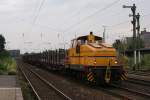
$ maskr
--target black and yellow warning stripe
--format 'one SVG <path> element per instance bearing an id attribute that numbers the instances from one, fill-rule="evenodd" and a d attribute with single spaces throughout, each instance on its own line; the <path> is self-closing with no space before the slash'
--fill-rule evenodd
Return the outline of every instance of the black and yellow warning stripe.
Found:
<path id="1" fill-rule="evenodd" d="M 94 76 L 93 72 L 89 72 L 87 75 L 87 80 L 92 82 L 93 80 L 94 82 Z"/>
<path id="2" fill-rule="evenodd" d="M 121 80 L 127 80 L 127 76 L 125 72 L 124 74 L 121 75 Z"/>

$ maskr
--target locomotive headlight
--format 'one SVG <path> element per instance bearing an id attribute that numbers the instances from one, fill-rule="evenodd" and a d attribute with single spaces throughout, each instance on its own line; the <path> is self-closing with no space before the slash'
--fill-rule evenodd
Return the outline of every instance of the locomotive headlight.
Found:
<path id="1" fill-rule="evenodd" d="M 113 63 L 117 64 L 119 62 L 116 61 Z"/>
<path id="2" fill-rule="evenodd" d="M 93 63 L 96 64 L 96 57 Z"/>

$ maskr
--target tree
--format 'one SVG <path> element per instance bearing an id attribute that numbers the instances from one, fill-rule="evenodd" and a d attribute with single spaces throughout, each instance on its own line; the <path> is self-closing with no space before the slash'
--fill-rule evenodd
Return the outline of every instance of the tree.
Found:
<path id="1" fill-rule="evenodd" d="M 140 38 L 136 38 L 136 39 L 134 42 L 132 37 L 129 37 L 124 40 L 117 40 L 113 43 L 113 47 L 117 49 L 117 51 L 122 52 L 124 52 L 126 50 L 133 50 L 134 48 L 135 42 L 136 44 L 136 49 L 144 48 L 144 43 L 142 39 Z"/>
<path id="2" fill-rule="evenodd" d="M 117 40 L 113 43 L 113 47 L 117 49 L 116 50 L 120 53 L 124 53 L 127 48 L 127 46 L 124 40 Z"/>
<path id="3" fill-rule="evenodd" d="M 144 43 L 142 39 L 140 38 L 136 38 L 135 42 L 134 40 L 133 42 L 133 38 L 131 37 L 127 39 L 126 42 L 127 46 L 127 50 L 133 50 L 134 48 L 134 44 L 135 46 L 136 45 L 136 49 L 144 48 Z M 136 44 L 135 44 L 135 43 L 136 43 Z"/>
<path id="4" fill-rule="evenodd" d="M 137 38 L 136 42 L 137 41 L 136 47 L 138 48 L 136 49 L 144 48 L 144 42 L 141 38 Z"/>
<path id="5" fill-rule="evenodd" d="M 121 41 L 119 40 L 117 40 L 113 43 L 113 47 L 117 49 L 119 52 Z"/>
<path id="6" fill-rule="evenodd" d="M 5 37 L 4 39 L 3 35 L 0 34 L 0 52 L 4 50 L 5 46 L 6 41 L 5 43 Z"/>

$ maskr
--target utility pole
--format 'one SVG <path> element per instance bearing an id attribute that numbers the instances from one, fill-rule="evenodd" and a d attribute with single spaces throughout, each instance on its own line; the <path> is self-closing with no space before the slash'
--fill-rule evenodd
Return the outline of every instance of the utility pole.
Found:
<path id="1" fill-rule="evenodd" d="M 105 44 L 106 38 L 106 26 L 103 25 L 104 30 L 103 35 L 103 41 Z"/>
<path id="2" fill-rule="evenodd" d="M 136 26 L 137 32 L 137 37 L 140 37 L 140 14 L 138 12 L 136 16 L 137 22 L 137 28 Z"/>
<path id="3" fill-rule="evenodd" d="M 129 6 L 123 5 L 123 8 L 130 8 L 132 12 L 132 13 L 133 14 L 128 16 L 131 17 L 132 15 L 133 18 L 134 19 L 130 22 L 133 24 L 133 41 L 134 45 L 133 43 L 134 47 L 134 50 L 133 48 L 134 54 L 134 63 L 133 70 L 135 70 L 136 62 L 137 64 L 136 59 L 136 7 L 134 3 L 133 6 Z"/>
<path id="4" fill-rule="evenodd" d="M 26 34 L 22 33 L 23 43 L 22 42 L 23 48 L 22 52 L 25 53 L 25 49 L 24 45 L 25 41 L 25 35 Z"/>
<path id="5" fill-rule="evenodd" d="M 137 32 L 137 48 L 140 49 L 140 44 L 141 46 L 140 40 L 141 42 L 140 37 L 140 16 L 139 12 L 136 16 L 137 24 L 137 28 L 136 26 Z M 140 66 L 141 61 L 141 57 L 140 50 L 138 50 L 138 71 Z"/>

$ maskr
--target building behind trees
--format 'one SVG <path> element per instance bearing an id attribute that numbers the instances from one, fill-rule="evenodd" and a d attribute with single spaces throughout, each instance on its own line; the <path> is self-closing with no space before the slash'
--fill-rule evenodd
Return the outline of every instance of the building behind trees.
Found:
<path id="1" fill-rule="evenodd" d="M 144 48 L 150 48 L 150 32 L 147 32 L 145 28 L 144 31 L 141 31 L 141 35 L 140 36 L 144 43 Z"/>

